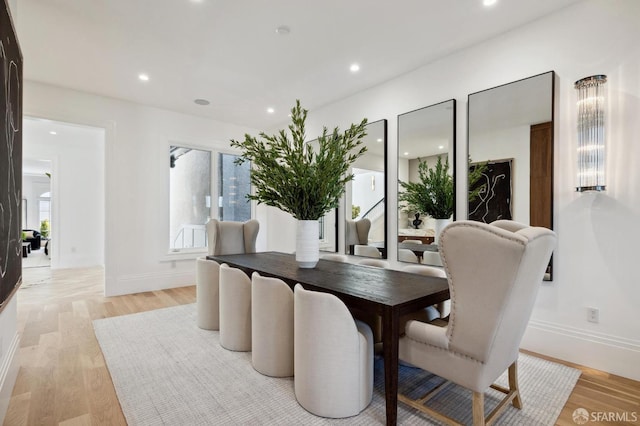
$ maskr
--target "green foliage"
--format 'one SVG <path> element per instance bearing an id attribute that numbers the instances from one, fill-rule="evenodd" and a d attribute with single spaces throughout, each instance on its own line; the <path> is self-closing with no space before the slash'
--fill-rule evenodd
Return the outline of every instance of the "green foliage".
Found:
<path id="1" fill-rule="evenodd" d="M 231 146 L 242 150 L 241 156 L 235 161 L 237 165 L 249 160 L 252 164 L 251 181 L 256 193 L 246 196 L 260 203 L 276 207 L 291 214 L 298 220 L 316 220 L 338 206 L 340 197 L 344 194 L 346 183 L 353 179 L 353 174 L 347 174 L 350 165 L 366 152 L 366 147 L 362 146 L 362 139 L 366 134 L 365 127 L 368 119 L 363 119 L 359 125 L 352 124 L 350 128 L 341 133 L 337 127 L 330 134 L 325 126 L 319 139 L 317 150 L 306 142 L 305 123 L 308 111 L 302 108 L 298 99 L 291 111 L 292 123 L 288 127 L 291 139 L 285 130 L 281 130 L 275 135 L 259 134 L 261 140 L 246 133 L 244 141 L 231 140 Z"/>
<path id="2" fill-rule="evenodd" d="M 471 158 L 469 158 L 468 186 L 469 190 L 468 199 L 469 202 L 473 202 L 478 197 L 480 193 L 484 192 L 486 188 L 486 183 L 477 186 L 477 184 L 488 167 L 488 161 L 475 164 L 471 164 Z"/>
<path id="3" fill-rule="evenodd" d="M 26 232 L 22 231 L 21 236 L 22 236 L 22 240 L 25 241 L 26 239 Z"/>
<path id="4" fill-rule="evenodd" d="M 453 178 L 449 173 L 449 162 L 447 156 L 444 165 L 441 157 L 438 157 L 435 168 L 430 169 L 426 162 L 419 160 L 418 170 L 420 182 L 404 182 L 400 181 L 399 183 L 404 192 L 401 192 L 398 197 L 399 202 L 405 202 L 409 210 L 428 215 L 436 219 L 446 219 L 452 216 L 453 212 L 454 197 L 453 188 Z"/>
<path id="5" fill-rule="evenodd" d="M 49 220 L 47 219 L 43 220 L 41 222 L 40 232 L 44 238 L 47 238 L 49 234 L 50 227 L 49 226 Z"/>
<path id="6" fill-rule="evenodd" d="M 361 207 L 356 205 L 352 205 L 352 219 L 353 219 L 357 218 L 360 213 L 361 209 Z"/>

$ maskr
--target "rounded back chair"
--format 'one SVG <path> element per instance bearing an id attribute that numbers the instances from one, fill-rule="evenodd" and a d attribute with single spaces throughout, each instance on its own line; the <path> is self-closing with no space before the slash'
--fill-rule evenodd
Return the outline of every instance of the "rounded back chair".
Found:
<path id="1" fill-rule="evenodd" d="M 381 258 L 381 254 L 379 250 L 375 247 L 367 245 L 355 245 L 354 248 L 354 255 L 375 258 Z"/>
<path id="2" fill-rule="evenodd" d="M 251 296 L 251 334 L 252 366 L 259 372 L 265 375 L 275 377 L 285 377 L 294 375 L 294 361 L 293 357 L 294 351 L 294 295 L 290 287 L 283 281 L 277 278 L 263 277 L 255 271 L 252 275 Z"/>
<path id="3" fill-rule="evenodd" d="M 398 261 L 404 262 L 415 263 L 419 263 L 419 262 L 418 258 L 414 252 L 408 249 L 404 249 L 400 248 L 398 250 Z"/>
<path id="4" fill-rule="evenodd" d="M 369 266 L 380 268 L 390 268 L 390 264 L 386 261 L 381 259 L 362 259 L 357 262 L 358 265 Z"/>
<path id="5" fill-rule="evenodd" d="M 196 259 L 196 297 L 197 319 L 197 326 L 203 329 L 214 330 L 219 330 L 219 265 L 217 262 L 203 258 Z"/>
<path id="6" fill-rule="evenodd" d="M 335 418 L 350 417 L 358 414 L 371 403 L 373 392 L 373 336 L 370 328 L 362 322 L 354 319 L 345 304 L 333 294 L 305 290 L 301 285 L 297 284 L 294 290 L 294 312 L 295 323 L 294 350 L 295 368 L 294 383 L 295 395 L 300 405 L 313 414 L 324 417 Z"/>
<path id="7" fill-rule="evenodd" d="M 428 276 L 446 278 L 446 274 L 443 268 L 433 267 L 435 266 L 419 265 L 410 265 L 403 268 L 402 270 L 406 272 Z M 427 316 L 427 322 L 432 320 L 438 317 L 445 318 L 449 315 L 451 302 L 447 300 L 431 307 L 428 307 L 429 313 Z M 434 307 L 438 312 L 437 316 L 435 316 L 433 311 Z"/>
<path id="8" fill-rule="evenodd" d="M 324 254 L 320 256 L 321 259 L 346 263 L 348 263 L 348 259 L 347 256 L 340 254 L 335 254 L 331 253 L 333 254 Z"/>
<path id="9" fill-rule="evenodd" d="M 251 280 L 242 270 L 230 267 L 225 263 L 220 266 L 220 277 L 219 281 L 220 321 L 219 326 L 220 330 L 219 337 L 220 343 L 224 348 L 235 351 L 250 351 L 252 341 L 251 326 Z"/>

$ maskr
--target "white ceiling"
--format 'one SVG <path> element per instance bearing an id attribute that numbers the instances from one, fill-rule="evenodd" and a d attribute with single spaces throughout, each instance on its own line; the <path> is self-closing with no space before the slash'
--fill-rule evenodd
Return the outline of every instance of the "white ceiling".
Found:
<path id="1" fill-rule="evenodd" d="M 393 2 L 377 0 L 326 0 L 313 2 L 293 0 L 18 0 L 17 27 L 24 58 L 24 74 L 27 79 L 249 126 L 262 130 L 287 122 L 287 112 L 298 98 L 306 109 L 313 109 L 349 96 L 457 51 L 513 29 L 582 0 L 499 0 L 493 7 L 484 7 L 481 0 L 397 0 Z M 275 29 L 282 24 L 291 27 L 288 35 L 276 34 Z M 211 100 L 209 106 L 196 106 L 193 101 L 196 97 Z M 360 63 L 361 71 L 352 75 L 348 67 L 354 62 Z M 149 82 L 140 82 L 138 73 L 149 74 Z M 276 113 L 266 114 L 267 107 L 273 107 Z"/>

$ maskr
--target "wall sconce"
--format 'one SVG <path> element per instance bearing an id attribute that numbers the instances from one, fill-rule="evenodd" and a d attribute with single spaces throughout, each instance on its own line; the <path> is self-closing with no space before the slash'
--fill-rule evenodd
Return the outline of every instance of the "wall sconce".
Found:
<path id="1" fill-rule="evenodd" d="M 606 91 L 605 84 L 608 78 L 604 75 L 595 75 L 575 81 L 575 88 L 578 92 L 577 108 L 578 112 L 577 128 L 578 138 L 577 154 L 578 164 L 578 183 L 576 188 L 577 192 L 592 191 L 605 191 L 605 138 L 606 130 L 605 123 Z"/>

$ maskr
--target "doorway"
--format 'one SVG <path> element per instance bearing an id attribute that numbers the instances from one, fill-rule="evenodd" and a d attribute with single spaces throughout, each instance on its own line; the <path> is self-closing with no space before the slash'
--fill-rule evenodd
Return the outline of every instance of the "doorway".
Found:
<path id="1" fill-rule="evenodd" d="M 51 254 L 49 245 L 50 241 L 52 219 L 51 214 L 52 199 L 51 194 L 51 161 L 28 158 L 23 158 L 22 175 L 22 222 L 23 242 L 30 243 L 23 249 L 22 268 L 51 267 Z"/>
<path id="2" fill-rule="evenodd" d="M 48 164 L 49 168 L 45 171 L 41 168 L 34 171 L 40 181 L 49 181 L 48 191 L 38 184 L 33 189 L 31 197 L 27 199 L 26 222 L 32 227 L 42 230 L 42 221 L 48 217 L 49 232 L 43 244 L 42 253 L 46 252 L 52 269 L 80 268 L 104 266 L 105 250 L 105 129 L 101 128 L 25 116 L 23 122 L 23 175 L 33 165 L 43 166 Z M 23 180 L 25 197 L 28 186 L 26 176 Z"/>

